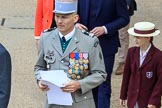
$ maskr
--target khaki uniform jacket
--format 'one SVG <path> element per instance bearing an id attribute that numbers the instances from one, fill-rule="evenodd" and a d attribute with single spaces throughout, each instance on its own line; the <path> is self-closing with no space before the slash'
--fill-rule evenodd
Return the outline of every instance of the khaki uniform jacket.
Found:
<path id="1" fill-rule="evenodd" d="M 100 84 L 104 81 L 105 81 L 106 77 L 105 67 L 103 57 L 99 43 L 99 40 L 95 37 L 93 38 L 82 33 L 80 30 L 76 29 L 74 34 L 64 53 L 63 54 L 59 35 L 57 29 L 51 31 L 43 33 L 39 42 L 38 53 L 38 59 L 35 66 L 35 75 L 36 79 L 40 79 L 39 70 L 47 70 L 46 66 L 49 64 L 50 70 L 64 70 L 69 78 L 72 77 L 68 74 L 69 64 L 69 53 L 73 52 L 77 53 L 81 52 L 85 52 L 88 53 L 89 64 L 88 67 L 87 74 L 81 79 L 77 81 L 81 84 L 81 89 L 74 93 L 72 93 L 73 101 L 74 102 L 72 106 L 61 106 L 61 108 L 95 108 L 95 106 L 92 93 L 92 89 L 99 85 Z M 48 105 L 46 100 L 46 103 L 45 108 L 60 108 L 60 106 L 58 105 Z M 52 53 L 50 59 L 45 58 L 48 56 L 49 52 L 51 52 Z"/>

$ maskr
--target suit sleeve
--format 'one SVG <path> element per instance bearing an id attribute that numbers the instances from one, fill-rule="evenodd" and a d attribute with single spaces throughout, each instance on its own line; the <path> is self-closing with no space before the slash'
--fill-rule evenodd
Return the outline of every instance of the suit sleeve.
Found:
<path id="1" fill-rule="evenodd" d="M 117 14 L 115 19 L 114 19 L 109 23 L 104 25 L 106 28 L 108 32 L 108 34 L 112 34 L 117 31 L 123 27 L 125 27 L 129 22 L 129 13 L 128 12 L 126 0 L 115 0 L 116 2 L 116 10 L 113 11 Z"/>
<path id="2" fill-rule="evenodd" d="M 125 100 L 127 99 L 127 95 L 129 82 L 131 74 L 131 68 L 130 64 L 131 66 L 130 57 L 132 54 L 132 53 L 129 48 L 127 55 L 126 61 L 125 65 L 124 70 L 122 81 L 121 89 L 120 94 L 120 99 Z"/>
<path id="3" fill-rule="evenodd" d="M 84 78 L 85 79 L 79 80 L 81 87 L 81 93 L 83 94 L 90 90 L 91 90 L 100 84 L 104 81 L 106 80 L 106 75 L 107 75 L 105 70 L 105 66 L 102 53 L 101 48 L 99 44 L 99 40 L 96 38 L 93 43 L 89 50 L 89 75 Z"/>
<path id="4" fill-rule="evenodd" d="M 157 57 L 156 62 L 157 60 L 157 62 L 156 66 L 157 64 L 157 70 L 156 68 L 157 72 L 157 80 L 154 87 L 153 91 L 149 100 L 149 104 L 150 104 L 154 105 L 158 107 L 161 103 L 159 103 L 161 99 L 162 93 L 162 60 L 158 58 L 162 58 L 162 52 L 161 55 Z"/>
<path id="5" fill-rule="evenodd" d="M 133 0 L 126 0 L 128 6 L 130 6 L 130 5 L 132 1 Z"/>
<path id="6" fill-rule="evenodd" d="M 43 17 L 43 0 L 37 0 L 36 11 L 35 12 L 35 16 L 34 29 L 34 34 L 35 38 L 38 37 L 36 38 L 40 37 L 41 32 L 43 27 L 42 26 L 43 21 L 42 23 Z"/>
<path id="7" fill-rule="evenodd" d="M 10 96 L 11 82 L 11 60 L 10 55 L 6 49 L 2 46 L 0 44 L 0 107 L 3 108 L 7 108 Z"/>

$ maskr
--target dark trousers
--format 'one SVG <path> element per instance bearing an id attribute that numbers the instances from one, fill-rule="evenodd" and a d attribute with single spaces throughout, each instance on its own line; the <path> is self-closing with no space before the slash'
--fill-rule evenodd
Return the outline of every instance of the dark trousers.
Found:
<path id="1" fill-rule="evenodd" d="M 115 54 L 110 56 L 104 57 L 104 58 L 106 69 L 107 74 L 107 78 L 105 82 L 104 82 L 100 85 L 94 89 L 93 88 L 93 93 L 95 104 L 96 104 L 96 108 L 110 108 L 110 104 L 111 92 L 111 75 L 113 70 L 114 62 Z"/>

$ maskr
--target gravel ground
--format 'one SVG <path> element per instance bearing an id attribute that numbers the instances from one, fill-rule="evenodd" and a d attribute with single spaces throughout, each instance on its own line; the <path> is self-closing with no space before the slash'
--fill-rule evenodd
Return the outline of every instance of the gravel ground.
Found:
<path id="1" fill-rule="evenodd" d="M 35 46 L 35 42 L 33 36 L 33 21 L 34 17 L 35 5 L 36 0 L 25 0 L 27 1 L 19 0 L 0 0 L 0 24 L 2 20 L 2 18 L 6 18 L 4 25 L 5 26 L 0 26 L 0 41 L 9 51 L 11 55 L 13 68 L 12 69 L 12 85 L 11 96 L 9 106 L 8 108 L 42 108 L 43 103 L 44 99 L 43 99 L 45 94 L 40 91 L 39 90 L 36 85 L 33 74 L 33 67 L 36 60 L 37 54 L 37 50 Z M 151 0 L 137 0 L 138 8 L 138 10 L 132 18 L 131 21 L 131 27 L 135 22 L 142 21 L 149 21 L 154 22 L 161 31 L 162 31 L 162 20 L 160 20 L 162 17 L 162 0 L 156 0 L 158 1 L 154 2 Z M 119 105 L 119 94 L 122 76 L 115 76 L 113 72 L 112 79 L 112 91 L 111 108 L 120 108 Z M 154 42 L 156 46 L 162 50 L 162 44 L 159 42 L 162 42 L 162 36 L 157 36 L 159 37 L 155 37 Z M 132 38 L 130 38 L 130 46 L 132 46 Z M 114 69 L 116 68 L 116 64 L 115 63 Z"/>

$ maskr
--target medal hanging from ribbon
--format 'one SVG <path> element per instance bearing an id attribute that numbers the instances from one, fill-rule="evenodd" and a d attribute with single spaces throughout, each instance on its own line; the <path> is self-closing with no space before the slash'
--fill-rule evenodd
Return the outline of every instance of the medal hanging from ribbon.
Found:
<path id="1" fill-rule="evenodd" d="M 81 79 L 85 75 L 88 68 L 88 64 L 89 62 L 88 57 L 88 53 L 81 53 L 83 52 L 77 53 L 73 53 L 73 52 L 69 54 L 69 58 L 70 56 L 69 61 L 69 68 L 68 73 L 71 77 L 72 79 L 77 80 Z"/>

